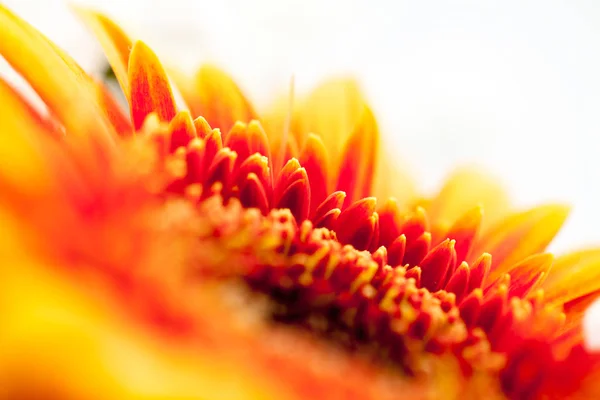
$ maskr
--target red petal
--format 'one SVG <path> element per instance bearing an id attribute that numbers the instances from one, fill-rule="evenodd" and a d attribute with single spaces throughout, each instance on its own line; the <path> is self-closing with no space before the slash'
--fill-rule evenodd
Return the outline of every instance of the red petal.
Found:
<path id="1" fill-rule="evenodd" d="M 380 221 L 380 239 L 381 245 L 385 246 L 389 245 L 400 236 L 400 230 L 402 223 L 402 219 L 397 200 L 393 198 L 390 198 L 378 212 Z"/>
<path id="2" fill-rule="evenodd" d="M 430 251 L 420 264 L 422 271 L 422 286 L 433 292 L 438 290 L 445 285 L 445 277 L 447 276 L 448 272 L 453 270 L 456 259 L 456 254 L 454 248 L 454 241 L 447 239 Z"/>
<path id="3" fill-rule="evenodd" d="M 402 225 L 400 233 L 406 235 L 407 244 L 410 245 L 414 241 L 421 237 L 428 229 L 428 224 L 427 217 L 425 211 L 422 207 L 417 207 L 416 209 Z"/>
<path id="4" fill-rule="evenodd" d="M 481 289 L 477 289 L 472 292 L 460 303 L 459 308 L 461 318 L 467 327 L 472 327 L 477 320 L 483 299 L 483 294 Z"/>
<path id="5" fill-rule="evenodd" d="M 189 184 L 202 183 L 205 169 L 204 160 L 205 146 L 205 142 L 196 138 L 191 141 L 187 149 L 186 159 L 187 169 L 187 175 L 186 179 Z"/>
<path id="6" fill-rule="evenodd" d="M 254 173 L 250 173 L 241 184 L 239 197 L 243 206 L 249 208 L 254 207 L 259 209 L 264 216 L 269 212 L 269 204 L 265 190 L 259 178 Z"/>
<path id="7" fill-rule="evenodd" d="M 375 217 L 376 199 L 372 197 L 369 197 L 356 202 L 343 211 L 338 220 L 338 225 L 335 230 L 339 241 L 345 244 L 351 244 L 358 249 L 363 250 L 367 248 L 372 239 L 374 225 L 377 217 Z"/>
<path id="8" fill-rule="evenodd" d="M 492 262 L 492 258 L 490 254 L 485 253 L 478 259 L 470 265 L 469 284 L 467 292 L 469 293 L 478 288 L 482 288 L 486 280 L 490 270 Z"/>
<path id="9" fill-rule="evenodd" d="M 212 187 L 214 183 L 218 182 L 222 183 L 224 191 L 227 191 L 232 178 L 233 169 L 237 156 L 234 152 L 227 148 L 223 148 L 216 154 L 208 171 L 206 178 L 206 184 L 208 188 Z"/>
<path id="10" fill-rule="evenodd" d="M 389 264 L 394 267 L 406 264 L 404 261 L 404 257 L 406 248 L 406 238 L 404 235 L 400 235 L 389 245 L 388 250 L 388 256 Z"/>
<path id="11" fill-rule="evenodd" d="M 452 275 L 448 283 L 445 288 L 446 292 L 454 293 L 456 297 L 456 304 L 460 304 L 464 296 L 467 292 L 468 287 L 469 283 L 469 267 L 466 262 L 462 262 L 460 265 Z"/>
<path id="12" fill-rule="evenodd" d="M 407 245 L 404 257 L 403 264 L 413 266 L 419 265 L 430 249 L 431 243 L 431 236 L 429 232 L 424 232 L 420 237 L 415 240 L 409 245 L 407 241 Z"/>
<path id="13" fill-rule="evenodd" d="M 332 230 L 337 226 L 338 221 L 341 211 L 339 208 L 334 208 L 325 213 L 324 215 L 320 216 L 314 220 L 315 227 L 321 227 L 326 228 Z"/>
<path id="14" fill-rule="evenodd" d="M 313 134 L 309 134 L 306 144 L 300 156 L 301 164 L 306 168 L 311 187 L 311 199 L 312 211 L 314 212 L 319 205 L 325 200 L 328 192 L 328 166 L 327 151 L 320 137 Z"/>
<path id="15" fill-rule="evenodd" d="M 275 208 L 288 208 L 297 220 L 298 224 L 308 218 L 310 202 L 310 186 L 304 168 L 299 168 L 290 176 L 292 177 L 299 176 L 294 181 L 285 188 L 280 198 L 276 203 Z"/>

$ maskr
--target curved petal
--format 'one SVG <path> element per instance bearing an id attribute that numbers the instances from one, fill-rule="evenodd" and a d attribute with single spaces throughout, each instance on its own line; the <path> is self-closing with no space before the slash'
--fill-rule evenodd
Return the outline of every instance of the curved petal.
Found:
<path id="1" fill-rule="evenodd" d="M 127 98 L 129 98 L 128 62 L 133 43 L 122 29 L 108 17 L 100 13 L 79 7 L 73 7 L 77 14 L 92 31 L 101 45 L 120 85 Z"/>
<path id="2" fill-rule="evenodd" d="M 114 132 L 98 102 L 96 89 L 89 78 L 64 52 L 60 51 L 39 32 L 11 12 L 4 6 L 0 5 L 0 53 L 14 69 L 23 76 L 62 123 L 70 134 L 82 137 L 92 137 L 112 143 L 114 139 Z"/>
<path id="3" fill-rule="evenodd" d="M 38 193 L 42 193 L 51 180 L 44 162 L 42 145 L 44 138 L 55 137 L 55 131 L 51 129 L 21 96 L 3 80 L 0 78 L 0 161 L 0 191 L 4 200 L 18 192 L 24 191 Z"/>

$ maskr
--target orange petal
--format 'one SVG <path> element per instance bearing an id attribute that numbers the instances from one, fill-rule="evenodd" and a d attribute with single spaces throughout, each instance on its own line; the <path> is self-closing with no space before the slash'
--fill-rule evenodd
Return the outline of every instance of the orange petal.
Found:
<path id="1" fill-rule="evenodd" d="M 176 113 L 176 109 L 175 102 L 167 76 L 159 60 L 149 47 L 142 42 L 137 41 L 134 45 L 129 58 L 128 72 L 131 94 L 131 110 L 133 123 L 136 130 L 140 129 L 147 116 L 154 111 L 162 121 L 170 122 Z"/>
<path id="2" fill-rule="evenodd" d="M 395 198 L 389 198 L 383 206 L 378 211 L 380 218 L 380 239 L 381 245 L 386 246 L 390 245 L 393 241 L 397 239 L 400 234 L 400 228 L 402 225 L 402 215 L 399 209 L 398 202 Z"/>
<path id="3" fill-rule="evenodd" d="M 490 273 L 490 278 L 494 280 L 506 273 L 511 266 L 529 256 L 543 251 L 558 232 L 569 214 L 569 208 L 562 205 L 547 205 L 536 207 L 527 211 L 514 214 L 500 222 L 482 235 L 481 239 L 475 245 L 471 254 L 475 256 L 484 252 L 490 253 L 494 259 L 494 264 Z"/>
<path id="4" fill-rule="evenodd" d="M 564 304 L 594 292 L 600 290 L 600 249 L 592 249 L 572 253 L 561 257 L 557 258 L 548 277 L 542 286 L 544 290 L 545 298 L 548 301 L 559 304 Z"/>
<path id="5" fill-rule="evenodd" d="M 173 152 L 180 147 L 186 147 L 192 139 L 193 140 L 196 136 L 196 130 L 189 112 L 186 109 L 177 113 L 170 123 L 169 128 L 171 135 L 170 151 Z"/>
<path id="6" fill-rule="evenodd" d="M 311 134 L 308 139 L 304 148 L 300 156 L 300 162 L 306 169 L 311 189 L 311 212 L 315 212 L 317 208 L 325 199 L 328 193 L 328 162 L 327 151 L 320 137 L 316 135 Z"/>
<path id="7" fill-rule="evenodd" d="M 482 218 L 482 208 L 478 206 L 467 212 L 457 220 L 447 233 L 447 237 L 456 241 L 456 245 L 455 247 L 458 261 L 462 261 L 466 259 L 477 234 L 478 233 Z"/>
<path id="8" fill-rule="evenodd" d="M 348 139 L 345 144 L 343 152 L 340 157 L 340 164 L 337 185 L 337 190 L 345 191 L 347 195 L 347 204 L 351 204 L 355 201 L 370 195 L 373 180 L 374 168 L 376 160 L 379 137 L 377 125 L 371 110 L 365 107 L 359 120 L 353 130 L 352 134 Z"/>
<path id="9" fill-rule="evenodd" d="M 77 14 L 94 34 L 102 47 L 106 56 L 125 95 L 129 100 L 129 92 L 128 65 L 132 42 L 122 29 L 108 17 L 100 13 L 78 7 L 73 7 Z"/>
<path id="10" fill-rule="evenodd" d="M 241 90 L 231 77 L 217 67 L 210 65 L 203 65 L 192 79 L 178 72 L 172 74 L 174 80 L 183 97 L 194 117 L 201 116 L 205 118 L 212 127 L 219 128 L 223 132 L 229 132 L 236 121 L 247 123 L 254 119 L 258 119 L 254 109 Z"/>
<path id="11" fill-rule="evenodd" d="M 0 5 L 0 53 L 13 68 L 23 76 L 57 117 L 64 125 L 69 134 L 85 138 L 93 137 L 111 144 L 114 140 L 114 132 L 98 102 L 96 88 L 91 81 L 74 62 L 39 32 L 9 11 L 5 6 Z"/>
<path id="12" fill-rule="evenodd" d="M 546 253 L 544 254 L 536 254 L 528 257 L 511 268 L 508 272 L 511 277 L 511 284 L 509 288 L 509 295 L 512 296 L 524 297 L 540 286 L 546 278 L 554 260 L 554 255 Z"/>
<path id="13" fill-rule="evenodd" d="M 459 170 L 450 176 L 438 194 L 427 207 L 427 211 L 433 226 L 453 224 L 458 216 L 463 215 L 476 206 L 481 206 L 485 214 L 484 225 L 488 226 L 496 221 L 506 213 L 509 207 L 509 201 L 505 192 L 495 179 L 473 168 Z"/>

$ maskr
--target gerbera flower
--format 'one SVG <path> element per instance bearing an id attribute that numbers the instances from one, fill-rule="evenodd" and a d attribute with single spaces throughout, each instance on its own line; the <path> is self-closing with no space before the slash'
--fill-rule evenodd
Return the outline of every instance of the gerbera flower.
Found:
<path id="1" fill-rule="evenodd" d="M 133 41 L 107 17 L 88 11 L 78 12 L 100 40 L 131 109 L 128 117 L 105 87 L 82 71 L 69 56 L 4 7 L 0 7 L 0 53 L 40 96 L 49 112 L 40 112 L 6 82 L 0 80 L 0 156 L 0 213 L 2 217 L 0 315 L 0 395 L 4 398 L 144 398 L 219 399 L 554 398 L 596 398 L 599 357 L 584 349 L 580 324 L 584 310 L 600 291 L 599 269 L 600 249 L 574 253 L 555 259 L 544 251 L 567 217 L 567 207 L 547 204 L 528 210 L 512 210 L 502 190 L 491 179 L 474 170 L 456 172 L 434 198 L 416 198 L 409 182 L 382 153 L 375 117 L 352 80 L 327 81 L 307 98 L 259 114 L 232 80 L 216 67 L 202 67 L 194 77 L 171 74 L 188 108 L 178 106 L 164 67 L 145 43 Z"/>

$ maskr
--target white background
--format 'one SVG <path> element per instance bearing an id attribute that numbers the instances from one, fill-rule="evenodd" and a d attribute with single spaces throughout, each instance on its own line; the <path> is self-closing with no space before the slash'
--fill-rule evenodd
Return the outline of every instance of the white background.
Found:
<path id="1" fill-rule="evenodd" d="M 359 77 L 381 123 L 389 146 L 410 169 L 424 191 L 434 191 L 451 168 L 465 163 L 481 165 L 503 181 L 518 204 L 527 205 L 556 200 L 573 204 L 574 212 L 552 248 L 558 252 L 600 243 L 600 2 L 596 0 L 506 0 L 502 1 L 392 0 L 333 0 L 196 0 L 136 1 L 80 0 L 72 3 L 92 5 L 114 17 L 136 38 L 144 39 L 164 58 L 189 71 L 203 61 L 217 62 L 231 72 L 254 101 L 263 105 L 286 88 L 292 73 L 301 92 L 334 73 L 350 73 Z M 101 58 L 98 46 L 60 0 L 7 0 L 3 1 L 71 53 L 86 68 L 97 71 Z"/>

